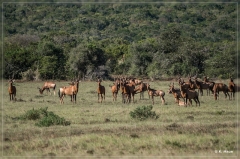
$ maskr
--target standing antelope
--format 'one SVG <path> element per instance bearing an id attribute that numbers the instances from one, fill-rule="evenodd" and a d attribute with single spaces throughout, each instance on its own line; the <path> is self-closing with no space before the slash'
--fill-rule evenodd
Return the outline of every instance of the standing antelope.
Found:
<path id="1" fill-rule="evenodd" d="M 138 87 L 133 90 L 137 93 L 139 92 L 140 94 L 140 100 L 144 98 L 144 92 L 147 91 L 147 83 L 143 83 L 141 80 L 141 82 L 138 86 Z M 150 99 L 150 96 L 149 97 Z M 141 99 L 141 97 L 142 97 L 142 98 Z"/>
<path id="2" fill-rule="evenodd" d="M 122 79 L 120 85 L 122 92 L 122 99 L 123 103 L 130 103 L 131 101 L 131 97 L 134 104 L 134 100 L 135 90 L 134 92 L 135 87 L 135 83 L 134 83 L 130 81 L 131 82 L 124 80 L 126 79 Z"/>
<path id="3" fill-rule="evenodd" d="M 105 100 L 105 87 L 101 85 L 101 81 L 99 78 L 97 82 L 98 82 L 97 92 L 98 94 L 98 103 L 99 101 L 100 95 L 101 97 L 101 102 L 100 100 L 101 104 L 103 99 Z"/>
<path id="4" fill-rule="evenodd" d="M 58 94 L 60 98 L 60 104 L 63 104 L 64 103 L 63 99 L 65 96 L 66 95 L 72 96 L 71 97 L 71 102 L 76 103 L 76 97 L 78 92 L 79 84 L 79 80 L 75 80 L 77 81 L 70 83 L 69 82 L 70 86 L 61 87 L 58 92 Z"/>
<path id="5" fill-rule="evenodd" d="M 14 86 L 13 85 L 14 80 L 12 79 L 11 79 L 7 82 L 9 82 L 8 93 L 9 91 L 10 101 L 12 100 L 16 100 L 16 87 Z"/>
<path id="6" fill-rule="evenodd" d="M 230 99 L 230 97 L 228 91 L 228 86 L 226 84 L 220 83 L 215 83 L 213 87 L 214 96 L 215 100 L 217 100 L 217 96 L 219 96 L 219 92 L 222 91 L 224 93 L 225 97 L 226 99 L 228 95 L 229 99 Z"/>
<path id="7" fill-rule="evenodd" d="M 113 97 L 113 101 L 116 101 L 117 100 L 117 96 L 119 88 L 120 88 L 120 84 L 118 80 L 116 80 L 113 84 L 115 85 L 110 86 L 112 85 L 108 85 L 112 88 L 111 89 Z"/>
<path id="8" fill-rule="evenodd" d="M 45 82 L 43 86 L 41 87 L 43 88 L 40 88 L 38 87 L 40 94 L 43 94 L 43 91 L 46 89 L 49 93 L 50 91 L 50 95 L 51 95 L 50 88 L 52 88 L 54 92 L 54 96 L 55 94 L 55 92 L 56 84 L 52 82 Z"/>
<path id="9" fill-rule="evenodd" d="M 122 102 L 125 103 L 130 103 L 131 99 L 131 95 L 128 87 L 127 87 L 125 79 L 121 79 L 120 83 L 120 87 L 122 95 Z"/>
<path id="10" fill-rule="evenodd" d="M 165 104 L 165 98 L 164 100 L 165 92 L 161 90 L 159 90 L 151 89 L 149 84 L 147 84 L 147 88 L 149 96 L 153 97 L 152 98 L 152 102 L 154 106 L 154 96 L 160 96 L 160 98 L 162 102 L 162 104 Z"/>
<path id="11" fill-rule="evenodd" d="M 231 76 L 228 87 L 228 91 L 230 92 L 230 99 L 235 99 L 235 82 L 234 84 L 233 80 Z"/>
<path id="12" fill-rule="evenodd" d="M 180 98 L 183 98 L 183 99 L 184 102 L 184 97 L 183 97 L 182 96 L 181 92 L 179 88 L 174 88 L 174 83 L 171 85 L 169 85 L 169 95 L 170 93 L 173 94 L 174 98 L 175 98 L 175 102 L 180 106 L 180 105 L 184 105 L 185 102 L 182 103 L 180 100 Z"/>
<path id="13" fill-rule="evenodd" d="M 194 90 L 183 88 L 183 85 L 180 85 L 181 96 L 185 98 L 184 103 L 186 103 L 187 106 L 188 104 L 188 98 L 191 104 L 192 104 L 190 100 L 191 99 L 193 99 L 195 102 L 197 107 L 197 102 L 200 107 L 200 102 L 198 98 L 198 93 Z"/>
<path id="14" fill-rule="evenodd" d="M 196 77 L 194 80 L 195 84 L 198 89 L 199 91 L 200 89 L 200 93 L 202 97 L 203 95 L 203 89 L 206 89 L 207 91 L 207 95 L 210 95 L 210 84 L 212 83 L 206 82 L 208 83 L 204 82 L 198 81 Z"/>

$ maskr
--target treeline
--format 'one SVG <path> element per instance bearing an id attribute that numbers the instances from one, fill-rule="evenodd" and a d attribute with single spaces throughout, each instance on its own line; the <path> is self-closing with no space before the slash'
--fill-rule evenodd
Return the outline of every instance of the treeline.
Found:
<path id="1" fill-rule="evenodd" d="M 106 76 L 110 74 L 121 75 L 130 75 L 140 77 L 146 76 L 152 78 L 158 78 L 172 76 L 204 75 L 212 77 L 224 78 L 228 78 L 229 76 L 238 77 L 237 70 L 237 3 L 3 3 L 3 22 L 4 35 L 3 44 L 4 62 L 4 78 L 33 79 L 69 79 L 75 77 L 83 77 L 92 78 L 99 75 Z"/>

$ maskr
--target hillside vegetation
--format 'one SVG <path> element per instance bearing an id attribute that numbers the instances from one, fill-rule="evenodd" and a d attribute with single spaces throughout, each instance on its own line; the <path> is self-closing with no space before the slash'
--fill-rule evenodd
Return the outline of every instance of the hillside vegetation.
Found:
<path id="1" fill-rule="evenodd" d="M 119 75 L 129 75 L 140 77 L 158 78 L 171 76 L 206 75 L 211 77 L 226 78 L 230 76 L 237 77 L 237 7 L 237 3 L 129 3 L 82 3 L 3 3 L 3 23 L 4 37 L 3 41 L 4 65 L 4 78 L 14 78 L 31 80 L 35 78 L 38 79 L 67 79 L 75 77 L 80 77 L 93 78 L 98 75 L 105 76 L 112 74 Z"/>

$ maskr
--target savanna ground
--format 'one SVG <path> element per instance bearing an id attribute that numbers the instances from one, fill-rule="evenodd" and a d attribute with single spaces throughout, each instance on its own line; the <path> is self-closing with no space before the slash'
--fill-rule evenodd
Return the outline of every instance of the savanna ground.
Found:
<path id="1" fill-rule="evenodd" d="M 150 119 L 143 121 L 132 119 L 129 113 L 138 107 L 151 105 L 151 100 L 148 99 L 147 91 L 144 94 L 144 100 L 139 100 L 139 94 L 135 95 L 135 103 L 127 104 L 122 103 L 120 93 L 116 102 L 112 102 L 112 96 L 109 86 L 113 81 L 103 81 L 102 83 L 106 88 L 106 99 L 102 103 L 98 103 L 96 90 L 97 86 L 97 82 L 81 82 L 79 86 L 79 91 L 77 97 L 77 104 L 71 104 L 69 95 L 64 100 L 64 104 L 60 105 L 59 99 L 58 95 L 47 95 L 45 91 L 43 95 L 40 95 L 37 87 L 41 87 L 44 82 L 14 82 L 17 89 L 17 102 L 10 102 L 7 90 L 8 86 L 7 81 L 3 81 L 1 90 L 2 102 L 1 115 L 2 123 L 1 140 L 2 152 L 2 158 L 14 158 L 18 157 L 23 158 L 31 157 L 48 158 L 56 158 L 60 157 L 69 158 L 114 158 L 128 158 L 141 156 L 143 158 L 171 158 L 175 157 L 184 158 L 194 158 L 198 157 L 207 158 L 235 158 L 239 157 L 238 120 L 239 111 L 238 106 L 239 93 L 236 93 L 236 99 L 230 101 L 224 99 L 223 93 L 220 93 L 220 99 L 215 101 L 212 95 L 207 97 L 204 90 L 204 96 L 200 97 L 201 106 L 196 108 L 194 100 L 192 106 L 187 107 L 177 106 L 172 95 L 167 93 L 170 81 L 158 81 L 150 82 L 151 88 L 160 89 L 165 91 L 166 104 L 162 105 L 159 97 L 155 99 L 155 104 L 152 111 L 154 111 L 159 115 L 159 119 Z M 36 121 L 32 121 L 16 120 L 15 118 L 23 114 L 27 111 L 33 109 L 45 108 L 47 106 L 49 110 L 71 122 L 71 125 L 67 126 L 38 127 L 34 125 Z M 69 81 L 56 82 L 57 86 L 57 90 L 62 86 L 67 86 Z M 222 82 L 227 84 L 227 80 Z"/>

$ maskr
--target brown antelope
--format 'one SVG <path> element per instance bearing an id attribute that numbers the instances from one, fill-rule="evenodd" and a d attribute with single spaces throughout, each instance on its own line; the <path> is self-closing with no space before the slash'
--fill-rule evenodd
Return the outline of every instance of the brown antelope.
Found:
<path id="1" fill-rule="evenodd" d="M 134 101 L 135 90 L 134 92 L 135 85 L 134 84 L 130 82 L 130 83 L 128 82 L 124 79 L 122 79 L 120 85 L 122 93 L 122 99 L 123 103 L 130 103 L 131 101 L 131 96 L 133 99 L 133 103 Z"/>
<path id="2" fill-rule="evenodd" d="M 213 94 L 214 93 L 213 88 L 215 84 L 215 82 L 208 82 L 209 86 L 209 91 L 213 92 L 211 93 Z"/>
<path id="3" fill-rule="evenodd" d="M 203 96 L 203 89 L 206 89 L 207 91 L 207 95 L 210 95 L 210 87 L 209 87 L 211 83 L 207 82 L 209 83 L 202 82 L 197 80 L 197 78 L 195 78 L 194 81 L 196 86 L 200 92 L 201 96 Z"/>
<path id="4" fill-rule="evenodd" d="M 179 105 L 180 98 L 183 98 L 181 95 L 180 89 L 178 88 L 174 88 L 174 83 L 171 85 L 169 85 L 169 89 L 168 93 L 170 94 L 174 94 L 173 95 L 175 99 L 175 102 L 179 104 L 177 105 Z"/>
<path id="5" fill-rule="evenodd" d="M 164 100 L 165 92 L 161 90 L 159 90 L 151 89 L 149 84 L 147 84 L 147 90 L 150 97 L 151 95 L 152 101 L 153 106 L 154 104 L 154 96 L 159 96 L 162 102 L 162 104 L 165 104 L 165 98 Z"/>
<path id="6" fill-rule="evenodd" d="M 180 79 L 182 78 L 179 78 L 179 82 L 178 80 L 179 86 L 181 85 L 184 89 L 196 89 L 194 82 L 190 79 L 192 78 L 190 76 L 188 79 L 188 82 L 183 82 L 185 81 Z"/>
<path id="7" fill-rule="evenodd" d="M 168 93 L 170 94 L 174 94 L 173 95 L 175 99 L 175 102 L 179 105 L 177 106 L 181 106 L 185 105 L 184 98 L 181 93 L 180 89 L 178 88 L 174 88 L 174 82 L 171 86 L 171 84 L 169 85 L 169 89 Z M 182 98 L 183 98 L 183 102 L 179 99 Z M 190 103 L 192 103 L 191 99 L 189 99 Z"/>
<path id="8" fill-rule="evenodd" d="M 100 95 L 101 97 L 101 102 L 100 100 L 101 104 L 103 99 L 105 100 L 105 87 L 101 85 L 101 81 L 99 78 L 97 82 L 98 82 L 97 92 L 98 94 L 98 103 L 99 101 Z"/>
<path id="9" fill-rule="evenodd" d="M 131 94 L 128 86 L 127 85 L 126 81 L 122 81 L 120 85 L 122 93 L 122 102 L 125 103 L 130 103 L 131 101 Z"/>
<path id="10" fill-rule="evenodd" d="M 184 87 L 181 85 L 180 86 L 181 96 L 185 98 L 184 103 L 186 103 L 187 106 L 188 104 L 188 98 L 190 103 L 192 106 L 192 102 L 189 100 L 192 99 L 195 101 L 197 107 L 197 102 L 200 107 L 200 102 L 198 97 L 198 93 L 194 90 L 182 88 Z"/>
<path id="11" fill-rule="evenodd" d="M 112 93 L 113 97 L 113 101 L 116 101 L 117 99 L 117 95 L 120 88 L 120 83 L 117 79 L 113 84 L 112 86 L 110 85 L 109 85 L 111 88 Z"/>
<path id="12" fill-rule="evenodd" d="M 229 85 L 228 86 L 228 90 L 230 93 L 230 99 L 235 99 L 235 90 L 236 92 L 235 87 L 236 87 L 235 83 L 234 83 L 232 78 L 230 78 Z"/>
<path id="13" fill-rule="evenodd" d="M 12 79 L 11 79 L 7 82 L 9 82 L 8 93 L 9 91 L 10 101 L 13 100 L 15 101 L 16 99 L 16 87 L 14 86 L 13 85 L 14 80 Z"/>
<path id="14" fill-rule="evenodd" d="M 209 81 L 209 80 L 205 75 L 203 81 L 204 83 L 208 83 Z"/>
<path id="15" fill-rule="evenodd" d="M 60 98 L 60 104 L 63 104 L 64 103 L 63 99 L 65 96 L 66 95 L 72 96 L 71 97 L 71 102 L 76 103 L 76 97 L 78 92 L 79 84 L 79 80 L 75 80 L 77 81 L 70 83 L 69 82 L 70 86 L 61 87 L 58 92 L 58 94 Z"/>
<path id="16" fill-rule="evenodd" d="M 46 89 L 49 93 L 50 91 L 50 87 L 51 88 L 53 89 L 54 93 L 55 96 L 55 92 L 56 84 L 52 82 L 45 82 L 43 86 L 41 87 L 43 88 L 40 88 L 38 87 L 40 94 L 43 94 L 43 91 Z M 52 93 L 50 93 L 50 94 L 51 94 Z"/>
<path id="17" fill-rule="evenodd" d="M 134 89 L 135 94 L 136 93 L 140 93 L 140 100 L 144 98 L 144 92 L 147 91 L 147 83 L 145 83 L 141 82 L 137 87 L 137 88 Z M 150 95 L 149 98 L 150 100 Z"/>
<path id="18" fill-rule="evenodd" d="M 224 93 L 225 97 L 226 99 L 228 95 L 230 101 L 230 97 L 228 91 L 228 86 L 226 84 L 220 83 L 215 83 L 213 87 L 213 91 L 215 100 L 217 100 L 217 96 L 219 96 L 219 92 L 222 91 Z"/>
<path id="19" fill-rule="evenodd" d="M 142 81 L 138 79 L 134 79 L 134 80 L 135 85 L 139 85 L 143 82 Z"/>

